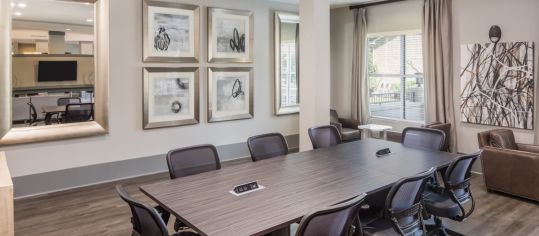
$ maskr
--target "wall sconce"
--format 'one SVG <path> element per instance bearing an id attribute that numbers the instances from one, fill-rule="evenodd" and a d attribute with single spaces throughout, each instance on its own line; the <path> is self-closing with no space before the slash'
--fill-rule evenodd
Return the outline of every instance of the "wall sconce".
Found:
<path id="1" fill-rule="evenodd" d="M 498 43 L 501 39 L 502 34 L 501 29 L 499 26 L 495 25 L 491 27 L 489 33 L 489 37 L 492 43 Z"/>

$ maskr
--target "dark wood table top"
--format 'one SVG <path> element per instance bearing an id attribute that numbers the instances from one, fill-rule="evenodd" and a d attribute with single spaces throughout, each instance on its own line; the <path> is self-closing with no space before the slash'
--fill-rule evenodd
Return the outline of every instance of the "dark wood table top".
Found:
<path id="1" fill-rule="evenodd" d="M 305 215 L 315 210 L 347 200 L 363 193 L 373 192 L 386 188 L 401 178 L 414 175 L 435 167 L 441 168 L 448 165 L 457 155 L 451 153 L 426 151 L 404 147 L 403 144 L 373 139 L 366 139 L 329 148 L 297 153 L 256 162 L 247 163 L 219 170 L 143 186 L 139 189 L 159 204 L 203 235 L 259 235 L 273 231 L 298 221 Z M 229 192 L 234 186 L 255 180 L 266 188 L 240 196 L 234 196 Z M 378 158 L 375 153 L 381 148 L 390 148 L 393 154 Z"/>

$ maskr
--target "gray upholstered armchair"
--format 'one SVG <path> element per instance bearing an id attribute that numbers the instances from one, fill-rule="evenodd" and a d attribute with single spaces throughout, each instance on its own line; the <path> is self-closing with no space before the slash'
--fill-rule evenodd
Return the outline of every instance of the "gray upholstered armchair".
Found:
<path id="1" fill-rule="evenodd" d="M 359 121 L 350 119 L 339 118 L 338 114 L 335 110 L 331 109 L 330 112 L 330 124 L 336 126 L 339 131 L 341 134 L 343 143 L 344 142 L 349 142 L 359 140 L 361 139 L 361 130 L 358 129 L 359 124 L 360 125 Z"/>

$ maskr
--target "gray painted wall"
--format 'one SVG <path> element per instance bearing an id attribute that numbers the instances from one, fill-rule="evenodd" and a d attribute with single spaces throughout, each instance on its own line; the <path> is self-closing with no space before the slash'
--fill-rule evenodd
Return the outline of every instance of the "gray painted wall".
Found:
<path id="1" fill-rule="evenodd" d="M 166 154 L 161 154 L 152 156 L 106 163 L 73 168 L 36 174 L 17 177 L 13 178 L 15 194 L 15 198 L 22 198 L 79 187 L 86 186 L 134 177 L 169 171 L 165 160 Z M 221 162 L 250 157 L 249 151 L 246 143 L 235 143 L 237 144 L 222 145 L 217 147 Z M 286 136 L 289 147 L 292 151 L 297 151 L 299 144 L 299 135 Z"/>
<path id="2" fill-rule="evenodd" d="M 298 135 L 299 127 L 298 115 L 275 116 L 273 106 L 274 89 L 272 28 L 274 11 L 297 11 L 297 6 L 269 1 L 222 0 L 174 0 L 174 2 L 199 5 L 201 15 L 200 62 L 179 64 L 161 63 L 142 63 L 142 1 L 126 0 L 109 0 L 110 4 L 110 89 L 109 112 L 110 134 L 106 136 L 5 147 L 0 148 L 6 153 L 10 170 L 14 178 L 102 164 L 133 160 L 138 158 L 159 156 L 170 149 L 206 143 L 222 146 L 245 142 L 249 136 L 271 132 L 280 132 L 284 135 Z M 162 67 L 184 66 L 200 68 L 200 124 L 196 125 L 149 130 L 142 130 L 142 102 L 143 66 Z M 254 43 L 253 48 L 254 64 L 211 64 L 206 62 L 207 7 L 215 7 L 253 11 L 254 19 Z M 214 123 L 207 123 L 206 101 L 207 79 L 207 66 L 238 67 L 254 67 L 254 119 Z"/>

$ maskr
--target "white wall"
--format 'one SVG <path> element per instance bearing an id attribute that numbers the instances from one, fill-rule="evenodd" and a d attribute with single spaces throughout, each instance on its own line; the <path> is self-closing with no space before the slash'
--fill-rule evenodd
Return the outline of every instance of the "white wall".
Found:
<path id="1" fill-rule="evenodd" d="M 539 27 L 536 26 L 539 21 L 539 14 L 536 13 L 539 8 L 539 1 L 534 0 L 453 0 L 453 35 L 454 63 L 455 82 L 454 86 L 455 90 L 455 97 L 460 104 L 459 94 L 460 86 L 459 82 L 460 68 L 460 44 L 481 43 L 490 42 L 488 36 L 488 31 L 492 25 L 499 25 L 502 30 L 502 41 L 533 41 L 539 44 Z M 457 127 L 459 136 L 458 145 L 459 151 L 466 153 L 472 152 L 478 150 L 477 139 L 477 133 L 495 128 L 497 127 L 493 127 L 461 123 Z M 514 130 L 517 142 L 528 143 L 534 143 L 534 131 Z M 537 48 L 535 59 L 537 62 Z M 456 111 L 459 112 L 459 107 L 456 107 Z M 537 117 L 537 104 L 535 117 Z M 538 66 L 536 66 L 536 75 Z M 537 90 L 535 96 L 538 96 Z"/>
<path id="2" fill-rule="evenodd" d="M 201 64 L 158 64 L 142 63 L 142 1 L 124 0 L 110 0 L 111 7 L 110 48 L 110 105 L 109 109 L 110 135 L 91 138 L 15 146 L 2 148 L 7 154 L 10 171 L 15 177 L 70 168 L 162 154 L 173 148 L 206 143 L 218 145 L 245 142 L 249 136 L 266 132 L 278 132 L 289 135 L 298 133 L 298 115 L 275 117 L 273 111 L 272 14 L 274 10 L 297 11 L 297 6 L 275 3 L 268 1 L 220 0 L 186 0 L 180 2 L 198 5 L 250 10 L 254 11 L 254 104 L 254 119 L 207 124 L 206 119 L 206 68 L 210 65 L 206 62 L 206 8 L 201 8 L 201 60 Z M 201 89 L 201 124 L 189 126 L 142 131 L 142 66 L 197 66 L 201 65 Z"/>
<path id="3" fill-rule="evenodd" d="M 539 8 L 539 1 L 535 0 L 453 0 L 453 22 L 454 84 L 456 104 L 455 110 L 458 114 L 460 101 L 459 94 L 460 86 L 459 82 L 460 68 L 460 44 L 489 42 L 488 31 L 492 25 L 499 25 L 503 31 L 502 41 L 534 41 L 539 44 L 539 27 L 534 26 L 539 20 L 537 12 Z M 333 9 L 331 14 L 332 40 L 332 96 L 332 106 L 341 114 L 348 116 L 350 109 L 350 81 L 352 49 L 353 16 L 347 8 Z M 401 26 L 410 28 L 412 24 L 417 24 L 417 16 L 409 13 L 419 7 L 415 1 L 410 1 L 408 7 L 401 6 L 396 8 L 397 3 L 368 8 L 368 22 L 371 26 L 368 32 L 383 31 L 393 31 L 397 28 L 384 28 L 383 20 L 391 21 L 401 19 Z M 459 123 L 457 125 L 458 138 L 458 151 L 465 153 L 475 152 L 478 148 L 477 141 L 477 133 L 495 128 L 496 127 Z M 517 142 L 528 143 L 534 143 L 534 131 L 514 130 Z M 398 131 L 406 126 L 417 125 L 394 121 L 390 122 L 377 120 L 371 122 L 390 124 Z M 397 12 L 404 15 L 401 17 L 394 17 Z M 534 60 L 538 61 L 537 55 Z"/>

